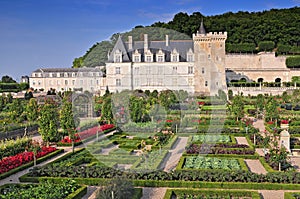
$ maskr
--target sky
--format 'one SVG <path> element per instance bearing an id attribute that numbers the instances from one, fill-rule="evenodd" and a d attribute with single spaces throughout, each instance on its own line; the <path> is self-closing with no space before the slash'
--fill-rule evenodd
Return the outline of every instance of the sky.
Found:
<path id="1" fill-rule="evenodd" d="M 108 0 L 0 0 L 0 76 L 9 75 L 19 82 L 22 75 L 26 75 L 30 76 L 31 72 L 39 68 L 51 67 L 52 68 L 71 67 L 74 58 L 82 56 L 92 45 L 98 42 L 109 39 L 112 34 L 127 31 L 138 25 L 147 26 L 159 21 L 164 22 L 170 21 L 176 13 L 183 12 L 190 14 L 194 12 L 199 12 L 206 16 L 216 15 L 231 12 L 245 11 L 254 12 L 273 9 L 288 8 L 300 6 L 300 0 L 216 0 L 212 1 L 202 0 L 118 0 L 114 1 Z"/>

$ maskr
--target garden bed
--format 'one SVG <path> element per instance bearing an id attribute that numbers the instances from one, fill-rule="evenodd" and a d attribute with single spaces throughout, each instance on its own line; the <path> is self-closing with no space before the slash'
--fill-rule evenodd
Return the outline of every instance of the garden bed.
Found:
<path id="1" fill-rule="evenodd" d="M 59 199 L 57 198 L 74 199 L 79 199 L 83 197 L 87 192 L 87 186 L 81 186 L 75 183 L 75 181 L 71 180 L 62 180 L 58 183 L 56 182 L 46 181 L 39 184 L 7 184 L 0 187 L 0 198 L 3 199 L 7 199 L 16 198 L 21 199 L 36 198 Z"/>

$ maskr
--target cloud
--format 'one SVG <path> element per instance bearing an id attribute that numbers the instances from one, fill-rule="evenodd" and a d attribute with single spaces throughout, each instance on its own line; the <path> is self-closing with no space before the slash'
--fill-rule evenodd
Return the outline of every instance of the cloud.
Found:
<path id="1" fill-rule="evenodd" d="M 138 10 L 138 16 L 147 18 L 151 19 L 156 20 L 167 22 L 173 19 L 173 17 L 175 13 L 160 13 L 150 12 L 143 10 Z"/>

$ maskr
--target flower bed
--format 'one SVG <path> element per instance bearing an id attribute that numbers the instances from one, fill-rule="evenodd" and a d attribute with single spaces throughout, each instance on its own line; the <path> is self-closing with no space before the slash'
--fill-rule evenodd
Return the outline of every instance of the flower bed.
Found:
<path id="1" fill-rule="evenodd" d="M 34 153 L 32 152 L 22 152 L 24 153 L 20 153 L 14 156 L 7 157 L 5 158 L 0 161 L 0 174 L 7 172 L 22 165 L 32 161 L 34 160 Z M 43 147 L 42 146 L 41 151 L 37 152 L 37 153 L 36 157 L 39 158 L 44 156 L 58 149 L 54 148 L 55 147 Z"/>
<path id="2" fill-rule="evenodd" d="M 189 154 L 227 154 L 246 155 L 253 155 L 255 154 L 255 150 L 252 148 L 250 148 L 246 145 L 242 145 L 236 144 L 232 145 L 224 144 L 215 144 L 217 145 L 209 144 L 192 144 L 187 147 L 186 148 L 186 153 Z"/>
<path id="3" fill-rule="evenodd" d="M 1 141 L 0 144 L 0 160 L 4 158 L 5 157 L 13 156 L 19 153 L 23 152 L 25 147 L 28 147 L 29 144 L 30 146 L 31 140 L 32 142 L 31 138 L 25 137 L 23 138 L 21 138 L 14 140 Z"/>
<path id="4" fill-rule="evenodd" d="M 230 136 L 226 135 L 194 135 L 192 139 L 192 142 L 196 142 L 209 143 L 227 143 L 231 142 L 231 140 Z"/>
<path id="5" fill-rule="evenodd" d="M 241 167 L 238 160 L 236 159 L 219 158 L 211 157 L 193 156 L 191 157 L 187 157 L 185 158 L 185 162 L 183 166 L 183 169 L 214 169 L 233 170 L 239 170 L 242 168 Z"/>
<path id="6" fill-rule="evenodd" d="M 100 125 L 100 130 L 98 126 L 96 126 L 94 127 L 83 131 L 75 134 L 75 138 L 74 143 L 81 143 L 82 140 L 85 140 L 91 137 L 96 135 L 98 131 L 99 132 L 104 132 L 109 130 L 110 129 L 114 128 L 114 125 L 112 124 L 106 124 L 101 126 Z M 72 141 L 69 137 L 70 136 L 65 136 L 64 139 L 59 142 L 58 145 L 69 145 L 73 142 Z"/>

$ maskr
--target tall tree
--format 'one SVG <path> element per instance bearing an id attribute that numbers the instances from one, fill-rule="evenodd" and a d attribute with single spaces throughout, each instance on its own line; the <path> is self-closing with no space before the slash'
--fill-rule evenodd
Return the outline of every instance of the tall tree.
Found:
<path id="1" fill-rule="evenodd" d="M 266 111 L 266 117 L 271 121 L 275 120 L 275 124 L 277 124 L 277 120 L 279 117 L 279 112 L 277 103 L 275 99 L 273 98 L 275 97 L 269 97 L 269 99 L 268 99 L 265 107 Z"/>
<path id="2" fill-rule="evenodd" d="M 75 135 L 76 131 L 76 124 L 74 115 L 72 109 L 72 103 L 68 100 L 68 96 L 63 99 L 63 103 L 61 108 L 60 111 L 59 120 L 60 118 L 60 127 L 65 131 L 63 132 L 67 133 L 72 142 L 72 151 L 74 154 L 74 140 L 76 139 Z"/>
<path id="3" fill-rule="evenodd" d="M 242 118 L 244 117 L 244 104 L 243 97 L 240 95 L 235 95 L 233 98 L 233 100 L 231 106 L 231 110 L 233 114 L 236 118 L 237 121 Z"/>
<path id="4" fill-rule="evenodd" d="M 41 134 L 43 141 L 47 143 L 48 146 L 49 142 L 56 141 L 58 141 L 60 137 L 58 132 L 59 122 L 58 123 L 59 116 L 57 108 L 58 108 L 56 103 L 53 100 L 47 99 L 44 105 L 42 105 L 40 109 L 38 122 L 39 124 L 39 133 Z"/>
<path id="5" fill-rule="evenodd" d="M 32 98 L 31 98 L 26 106 L 26 115 L 27 119 L 29 122 L 33 122 L 37 120 L 38 116 L 38 107 L 36 99 Z"/>

